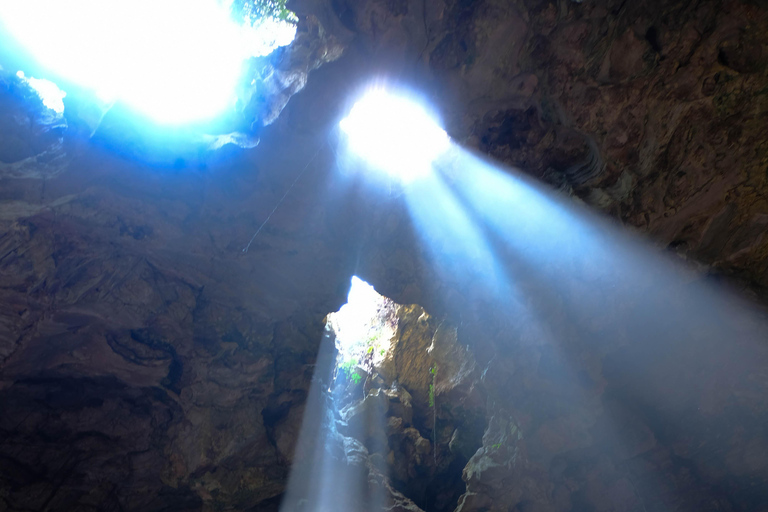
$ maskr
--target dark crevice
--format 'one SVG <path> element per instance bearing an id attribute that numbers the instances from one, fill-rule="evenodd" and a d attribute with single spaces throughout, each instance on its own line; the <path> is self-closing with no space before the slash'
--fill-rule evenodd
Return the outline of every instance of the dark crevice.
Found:
<path id="1" fill-rule="evenodd" d="M 661 55 L 662 51 L 661 45 L 659 41 L 659 36 L 658 31 L 655 26 L 650 26 L 646 32 L 645 38 L 655 52 Z"/>
<path id="2" fill-rule="evenodd" d="M 729 59 L 728 58 L 724 50 L 722 48 L 718 50 L 717 62 L 726 67 L 730 67 Z"/>

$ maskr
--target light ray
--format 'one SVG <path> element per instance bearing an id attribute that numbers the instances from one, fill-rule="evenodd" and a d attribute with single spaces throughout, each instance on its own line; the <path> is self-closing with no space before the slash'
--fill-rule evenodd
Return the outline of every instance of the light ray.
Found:
<path id="1" fill-rule="evenodd" d="M 404 197 L 409 210 L 432 266 L 439 274 L 444 282 L 458 286 L 469 278 L 476 283 L 475 288 L 489 300 L 512 300 L 513 290 L 510 288 L 505 269 L 501 268 L 495 254 L 483 233 L 439 174 L 435 173 L 404 191 Z"/>
<path id="2" fill-rule="evenodd" d="M 768 330 L 763 313 L 727 291 L 707 284 L 700 275 L 611 223 L 515 171 L 483 159 L 454 145 L 451 158 L 441 162 L 434 156 L 420 158 L 419 165 L 429 162 L 431 170 L 403 189 L 403 197 L 430 265 L 441 285 L 460 291 L 446 300 L 458 301 L 464 309 L 472 308 L 478 296 L 491 297 L 482 319 L 501 317 L 514 327 L 514 335 L 496 340 L 497 348 L 522 356 L 550 351 L 563 364 L 544 382 L 551 397 L 571 397 L 570 410 L 605 412 L 603 438 L 594 440 L 594 445 L 613 453 L 624 450 L 627 439 L 620 427 L 623 409 L 648 411 L 651 421 L 664 425 L 665 434 L 690 447 L 687 457 L 699 465 L 724 464 L 722 436 L 738 434 L 723 432 L 712 415 L 713 404 L 729 396 L 731 410 L 749 430 L 748 436 L 759 438 L 760 411 L 744 399 L 768 381 Z M 580 374 L 589 363 L 597 368 L 596 379 L 608 379 L 609 394 L 595 382 L 583 389 Z M 364 140 L 375 149 L 364 152 L 371 155 L 389 146 L 376 146 L 385 136 Z M 400 126 L 388 122 L 381 124 L 394 131 Z M 621 410 L 608 406 L 610 402 L 621 404 Z M 756 476 L 762 469 L 757 467 L 749 474 Z M 528 378 L 539 379 L 534 369 Z M 537 362 L 536 357 L 525 357 L 520 359 Z M 377 124 L 372 116 L 366 123 Z M 581 434 L 589 439 L 589 429 Z"/>
<path id="3" fill-rule="evenodd" d="M 386 456 L 389 448 L 385 438 L 381 444 L 386 423 L 385 410 L 380 407 L 382 399 L 388 404 L 388 396 L 376 392 L 365 395 L 365 384 L 360 380 L 349 378 L 364 367 L 371 372 L 371 358 L 365 348 L 371 345 L 370 336 L 372 331 L 388 337 L 394 333 L 387 329 L 385 316 L 391 301 L 380 295 L 369 284 L 354 276 L 352 280 L 347 303 L 337 312 L 329 315 L 302 423 L 286 494 L 281 504 L 281 510 L 287 512 L 298 510 L 306 512 L 356 512 L 360 510 L 385 510 L 385 497 L 368 485 L 372 469 L 368 461 L 369 450 Z M 347 358 L 354 364 L 344 369 L 339 363 Z M 377 439 L 371 440 L 371 432 L 381 433 Z M 349 402 L 350 389 L 356 397 Z"/>

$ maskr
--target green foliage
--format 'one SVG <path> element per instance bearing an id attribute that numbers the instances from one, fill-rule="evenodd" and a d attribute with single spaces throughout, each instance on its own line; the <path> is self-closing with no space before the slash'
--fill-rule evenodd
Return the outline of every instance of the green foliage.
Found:
<path id="1" fill-rule="evenodd" d="M 348 377 L 351 376 L 352 372 L 356 367 L 358 363 L 356 359 L 350 358 L 340 365 L 339 369 L 347 375 Z"/>
<path id="2" fill-rule="evenodd" d="M 371 347 L 368 347 L 368 349 L 366 353 L 369 355 L 373 354 L 374 347 L 373 346 L 369 346 Z"/>
<path id="3" fill-rule="evenodd" d="M 502 445 L 501 441 L 490 446 L 494 450 L 498 450 Z"/>
<path id="4" fill-rule="evenodd" d="M 339 367 L 339 371 L 345 374 L 348 379 L 352 380 L 354 384 L 358 384 L 362 380 L 362 375 L 356 371 L 357 365 L 358 367 L 358 362 L 356 358 L 349 358 L 343 363 Z"/>
<path id="5" fill-rule="evenodd" d="M 372 347 L 374 345 L 379 341 L 381 336 L 381 333 L 382 332 L 378 331 L 370 335 L 366 341 L 366 346 Z"/>
<path id="6" fill-rule="evenodd" d="M 287 0 L 234 0 L 232 4 L 232 12 L 235 17 L 239 19 L 244 19 L 253 25 L 264 19 L 269 18 L 292 23 L 296 23 L 298 20 L 295 14 L 286 7 Z"/>
<path id="7" fill-rule="evenodd" d="M 435 446 L 433 452 L 435 464 L 437 464 L 437 411 L 435 407 L 435 385 L 438 368 L 437 364 L 434 364 L 429 370 L 433 380 L 429 386 L 429 406 L 433 411 L 433 419 L 432 438 L 433 446 Z"/>
<path id="8" fill-rule="evenodd" d="M 382 357 L 385 353 L 385 349 L 382 348 L 380 352 L 380 354 Z"/>
<path id="9" fill-rule="evenodd" d="M 432 376 L 432 382 L 429 386 L 429 407 L 434 407 L 435 403 L 435 382 L 438 369 L 436 364 L 431 367 L 429 371 Z"/>

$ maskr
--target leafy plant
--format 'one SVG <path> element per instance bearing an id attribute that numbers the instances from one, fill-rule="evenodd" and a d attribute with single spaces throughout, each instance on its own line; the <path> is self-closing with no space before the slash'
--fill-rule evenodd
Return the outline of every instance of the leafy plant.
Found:
<path id="1" fill-rule="evenodd" d="M 354 383 L 354 384 L 358 384 L 361 380 L 362 378 L 361 374 L 356 372 L 357 373 L 352 374 L 351 379 Z"/>
<path id="2" fill-rule="evenodd" d="M 438 368 L 437 364 L 434 364 L 429 370 L 433 380 L 429 386 L 429 406 L 433 411 L 433 419 L 432 440 L 434 448 L 433 453 L 435 463 L 437 466 L 437 410 L 435 407 L 435 385 Z"/>
<path id="3" fill-rule="evenodd" d="M 369 336 L 366 341 L 366 345 L 372 348 L 380 339 L 382 334 L 379 330 Z"/>
<path id="4" fill-rule="evenodd" d="M 382 348 L 380 352 L 380 354 L 382 357 L 385 353 L 385 349 Z"/>
<path id="5" fill-rule="evenodd" d="M 431 367 L 429 371 L 432 376 L 432 382 L 429 386 L 429 407 L 434 407 L 435 403 L 435 382 L 438 368 L 436 364 Z"/>
<path id="6" fill-rule="evenodd" d="M 357 360 L 354 358 L 350 358 L 340 365 L 339 368 L 343 373 L 349 377 L 351 376 L 352 372 L 357 366 Z"/>
<path id="7" fill-rule="evenodd" d="M 273 19 L 292 23 L 296 23 L 298 20 L 295 14 L 286 7 L 287 0 L 234 0 L 232 4 L 232 12 L 235 17 L 239 19 L 244 19 L 252 25 L 256 24 L 265 19 Z"/>

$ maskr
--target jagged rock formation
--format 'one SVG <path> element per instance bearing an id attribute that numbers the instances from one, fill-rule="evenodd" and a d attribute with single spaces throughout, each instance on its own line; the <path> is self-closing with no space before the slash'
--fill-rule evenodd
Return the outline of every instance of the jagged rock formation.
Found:
<path id="1" fill-rule="evenodd" d="M 374 464 L 379 467 L 393 487 L 424 509 L 438 511 L 453 510 L 462 491 L 461 473 L 467 462 L 479 447 L 485 425 L 485 394 L 479 381 L 479 371 L 471 354 L 457 345 L 456 329 L 443 322 L 439 325 L 418 305 L 397 307 L 398 326 L 387 356 L 379 365 L 375 365 L 366 381 L 347 384 L 344 394 L 355 399 L 340 412 L 340 432 L 364 444 Z"/>
<path id="2" fill-rule="evenodd" d="M 300 465 L 292 476 L 286 504 L 288 509 L 319 510 L 330 506 L 343 510 L 453 510 L 463 490 L 462 469 L 480 446 L 485 424 L 485 395 L 478 381 L 478 368 L 469 352 L 457 345 L 456 329 L 442 323 L 438 326 L 422 308 L 416 305 L 396 306 L 397 327 L 386 356 L 378 364 L 362 358 L 357 368 L 337 367 L 334 373 L 327 368 L 337 359 L 336 352 L 319 360 L 300 443 L 293 459 Z M 325 354 L 329 353 L 334 331 L 330 327 L 326 333 Z"/>
<path id="3" fill-rule="evenodd" d="M 485 302 L 467 274 L 441 275 L 428 264 L 404 204 L 355 176 L 336 173 L 333 128 L 358 89 L 376 76 L 428 91 L 454 139 L 541 179 L 670 248 L 711 274 L 724 274 L 762 300 L 768 276 L 766 103 L 768 96 L 768 7 L 760 1 L 658 2 L 500 0 L 464 1 L 296 1 L 295 9 L 308 24 L 297 74 L 275 63 L 267 97 L 255 96 L 244 130 L 259 116 L 274 123 L 253 133 L 262 143 L 248 151 L 227 145 L 216 151 L 167 147 L 153 160 L 157 148 L 109 116 L 91 139 L 94 123 L 50 119 L 31 93 L 6 79 L 0 90 L 0 484 L 0 510 L 260 510 L 275 506 L 286 486 L 325 315 L 341 306 L 351 275 L 356 272 L 397 303 L 422 305 L 434 319 L 429 340 L 455 339 L 454 351 L 471 351 L 471 364 L 450 366 L 461 357 L 428 353 L 403 385 L 412 397 L 414 428 L 393 423 L 391 433 L 417 452 L 429 440 L 429 361 L 436 361 L 434 441 L 446 462 L 467 459 L 457 504 L 462 512 L 485 510 L 727 510 L 768 510 L 766 371 L 742 372 L 744 361 L 727 358 L 705 331 L 679 333 L 673 321 L 655 328 L 700 343 L 701 361 L 666 352 L 662 336 L 647 340 L 621 318 L 590 318 L 592 332 L 610 333 L 596 349 L 587 335 L 574 334 L 567 307 L 596 293 L 574 273 L 570 296 L 549 296 L 534 267 L 520 283 L 561 345 L 551 345 L 513 306 Z M 245 253 L 244 248 L 290 187 L 290 192 Z M 411 475 L 410 461 L 395 459 L 396 472 Z M 464 422 L 482 416 L 482 438 Z M 673 300 L 657 307 L 679 312 Z"/>

